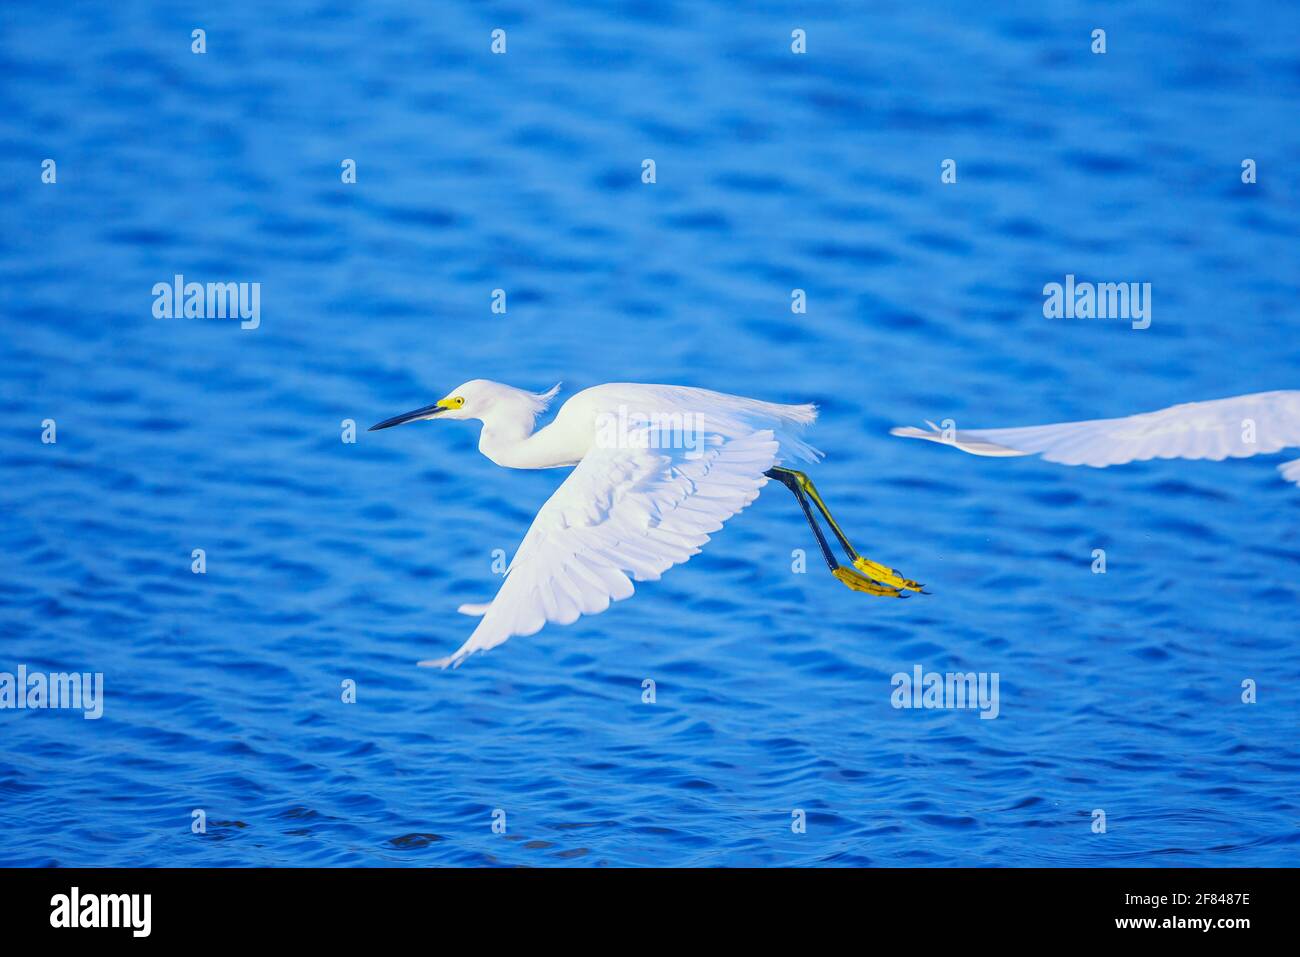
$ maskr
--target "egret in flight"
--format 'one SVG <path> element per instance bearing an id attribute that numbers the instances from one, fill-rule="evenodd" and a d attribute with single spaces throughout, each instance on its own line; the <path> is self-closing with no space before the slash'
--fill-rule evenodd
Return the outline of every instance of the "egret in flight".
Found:
<path id="1" fill-rule="evenodd" d="M 482 617 L 469 639 L 448 657 L 419 664 L 443 667 L 460 664 L 469 655 L 539 631 L 548 622 L 568 624 L 585 614 L 597 614 L 634 593 L 633 581 L 656 581 L 668 567 L 687 562 L 725 521 L 753 501 L 770 478 L 792 491 L 835 578 L 852 590 L 873 596 L 900 597 L 923 586 L 856 552 L 807 474 L 788 465 L 819 460 L 822 454 L 798 436 L 816 417 L 815 405 L 782 405 L 690 387 L 620 383 L 593 386 L 567 399 L 551 423 L 535 431 L 536 420 L 560 389 L 538 394 L 487 380 L 470 380 L 435 403 L 380 422 L 370 432 L 424 419 L 481 421 L 479 450 L 498 466 L 521 469 L 574 468 L 539 511 L 509 565 L 504 582 L 490 604 L 461 606 L 461 612 Z M 850 564 L 839 563 L 818 523 L 813 510 L 826 522 Z"/>
<path id="2" fill-rule="evenodd" d="M 928 423 L 929 430 L 900 426 L 891 430 L 894 435 L 943 443 L 975 455 L 1004 457 L 1041 454 L 1044 459 L 1062 464 L 1100 467 L 1155 458 L 1208 459 L 1218 461 L 1276 452 L 1284 448 L 1300 446 L 1300 391 L 1274 391 L 1185 404 L 1126 417 L 1016 428 L 961 430 Z M 1277 466 L 1286 480 L 1300 484 L 1300 460 L 1292 460 Z"/>

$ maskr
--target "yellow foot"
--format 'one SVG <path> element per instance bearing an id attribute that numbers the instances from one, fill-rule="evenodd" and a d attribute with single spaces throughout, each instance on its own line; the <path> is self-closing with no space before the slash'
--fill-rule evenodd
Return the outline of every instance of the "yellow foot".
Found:
<path id="1" fill-rule="evenodd" d="M 854 567 L 873 580 L 893 586 L 897 589 L 919 592 L 923 591 L 924 586 L 912 580 L 904 578 L 894 569 L 860 556 L 854 562 Z"/>
<path id="2" fill-rule="evenodd" d="M 882 597 L 905 597 L 901 591 L 887 585 L 883 585 L 862 576 L 847 566 L 840 566 L 833 571 L 833 576 L 850 589 Z"/>

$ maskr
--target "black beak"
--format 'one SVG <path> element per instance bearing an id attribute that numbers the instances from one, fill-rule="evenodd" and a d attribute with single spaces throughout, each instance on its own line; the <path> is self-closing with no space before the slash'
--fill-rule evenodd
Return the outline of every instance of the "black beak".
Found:
<path id="1" fill-rule="evenodd" d="M 431 416 L 446 411 L 445 407 L 434 404 L 410 411 L 385 420 L 370 427 L 368 431 L 381 430 Z"/>

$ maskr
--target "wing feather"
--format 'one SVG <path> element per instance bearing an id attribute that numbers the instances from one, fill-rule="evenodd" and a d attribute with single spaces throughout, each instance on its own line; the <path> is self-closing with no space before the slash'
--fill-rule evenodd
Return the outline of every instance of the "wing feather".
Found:
<path id="1" fill-rule="evenodd" d="M 452 656 L 420 664 L 441 666 L 458 665 L 470 654 L 500 645 L 512 637 L 534 634 L 549 622 L 568 625 L 582 615 L 597 614 L 634 593 L 634 581 L 656 581 L 669 567 L 688 561 L 725 521 L 752 502 L 768 479 L 763 474 L 777 462 L 781 445 L 771 429 L 736 437 L 711 436 L 702 451 L 651 448 L 593 448 L 541 508 L 509 566 L 505 580 L 468 640 Z"/>
<path id="2" fill-rule="evenodd" d="M 947 434 L 931 424 L 931 431 L 905 427 L 893 428 L 891 434 L 948 444 L 975 455 L 994 456 L 1041 455 L 1046 460 L 1063 464 L 1100 467 L 1155 458 L 1209 459 L 1214 461 L 1271 453 L 1290 446 L 1300 446 L 1300 391 L 1277 391 L 1181 405 L 1127 417 L 1018 428 L 962 430 Z"/>
<path id="3" fill-rule="evenodd" d="M 1287 481 L 1300 485 L 1300 459 L 1285 462 L 1278 466 L 1279 471 Z"/>

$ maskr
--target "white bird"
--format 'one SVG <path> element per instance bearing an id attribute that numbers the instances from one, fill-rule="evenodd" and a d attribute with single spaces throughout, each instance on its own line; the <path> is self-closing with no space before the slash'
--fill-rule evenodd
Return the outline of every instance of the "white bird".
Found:
<path id="1" fill-rule="evenodd" d="M 834 576 L 853 591 L 898 598 L 923 586 L 856 553 L 809 478 L 785 463 L 816 462 L 822 455 L 798 436 L 816 417 L 815 405 L 782 405 L 690 387 L 620 383 L 594 386 L 568 399 L 550 424 L 534 432 L 536 421 L 560 388 L 537 394 L 487 380 L 471 380 L 435 403 L 375 424 L 370 431 L 431 418 L 481 421 L 479 450 L 498 466 L 523 469 L 574 467 L 571 473 L 541 508 L 515 554 L 495 598 L 487 605 L 461 605 L 460 612 L 482 617 L 469 639 L 448 657 L 419 664 L 443 667 L 460 664 L 470 654 L 500 645 L 512 637 L 532 635 L 549 622 L 568 624 L 585 614 L 597 614 L 633 593 L 633 581 L 657 580 L 668 567 L 688 561 L 724 522 L 753 501 L 770 478 L 793 491 Z M 822 515 L 854 567 L 838 563 L 814 517 L 813 506 Z"/>
<path id="2" fill-rule="evenodd" d="M 1155 458 L 1207 459 L 1217 461 L 1276 452 L 1284 448 L 1300 446 L 1300 391 L 1272 391 L 1209 401 L 1186 403 L 1151 412 L 1125 417 L 1016 428 L 964 430 L 943 429 L 929 421 L 930 431 L 909 427 L 897 427 L 891 430 L 894 435 L 948 444 L 969 453 L 984 456 L 1020 456 L 1040 453 L 1046 460 L 1063 464 L 1100 467 Z M 1287 480 L 1300 484 L 1300 458 L 1277 466 Z"/>

